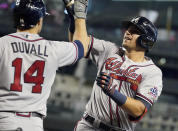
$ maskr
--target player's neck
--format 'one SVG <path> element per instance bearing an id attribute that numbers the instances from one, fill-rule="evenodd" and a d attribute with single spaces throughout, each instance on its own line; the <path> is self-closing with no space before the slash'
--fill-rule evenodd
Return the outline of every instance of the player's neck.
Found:
<path id="1" fill-rule="evenodd" d="M 126 50 L 126 56 L 130 59 L 135 62 L 142 62 L 146 61 L 145 57 L 145 53 L 141 51 L 142 52 L 127 52 Z"/>
<path id="2" fill-rule="evenodd" d="M 41 31 L 43 24 L 43 18 L 40 18 L 40 21 L 36 24 L 37 25 L 27 30 L 21 30 L 17 29 L 17 32 L 26 32 L 32 34 L 39 34 Z"/>
<path id="3" fill-rule="evenodd" d="M 26 32 L 32 34 L 38 34 L 38 32 L 33 30 L 22 30 L 24 31 L 20 30 L 17 30 L 17 32 Z"/>
<path id="4" fill-rule="evenodd" d="M 21 30 L 17 29 L 17 32 L 26 32 L 32 34 L 38 34 L 39 30 L 37 26 L 36 26 L 32 28 L 27 30 Z"/>

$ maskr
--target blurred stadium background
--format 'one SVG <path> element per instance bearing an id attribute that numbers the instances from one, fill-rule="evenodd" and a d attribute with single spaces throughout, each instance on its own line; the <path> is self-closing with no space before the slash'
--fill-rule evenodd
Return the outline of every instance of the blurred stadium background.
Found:
<path id="1" fill-rule="evenodd" d="M 120 24 L 122 20 L 139 15 L 145 16 L 154 22 L 159 29 L 158 41 L 153 50 L 148 54 L 154 61 L 163 71 L 163 83 L 164 87 L 161 96 L 159 100 L 141 121 L 138 125 L 136 131 L 178 131 L 178 41 L 178 0 L 90 0 L 89 11 L 87 21 L 88 29 L 88 33 L 98 38 L 111 41 L 121 45 L 123 33 Z M 48 102 L 48 115 L 44 122 L 45 127 L 45 131 L 72 131 L 76 123 L 81 117 L 86 104 L 90 97 L 93 82 L 96 76 L 96 67 L 88 60 L 83 59 L 79 62 L 71 67 L 62 68 L 58 70 L 55 82 L 53 86 L 50 98 Z M 45 18 L 43 31 L 40 35 L 47 39 L 63 41 L 67 41 L 67 31 L 68 21 L 65 15 L 62 0 L 45 0 L 47 5 L 47 9 L 51 16 Z M 12 10 L 14 6 L 14 0 L 0 0 L 0 37 L 16 31 L 13 27 L 12 16 Z"/>

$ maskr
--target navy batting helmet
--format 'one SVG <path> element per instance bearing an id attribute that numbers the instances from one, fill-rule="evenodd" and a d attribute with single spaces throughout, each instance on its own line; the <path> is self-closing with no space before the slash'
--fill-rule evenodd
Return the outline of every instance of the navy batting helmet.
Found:
<path id="1" fill-rule="evenodd" d="M 138 17 L 133 18 L 131 21 L 123 21 L 122 24 L 124 28 L 129 29 L 127 28 L 131 25 L 135 25 L 138 28 L 141 33 L 142 34 L 138 37 L 137 42 L 140 46 L 144 48 L 145 48 L 148 52 L 150 48 L 151 49 L 157 40 L 157 36 L 158 32 L 157 29 L 151 21 L 144 17 L 140 16 Z"/>
<path id="2" fill-rule="evenodd" d="M 35 26 L 39 21 L 41 17 L 43 17 L 49 13 L 46 12 L 46 8 L 44 3 L 43 0 L 17 0 L 16 3 L 16 5 L 13 11 L 14 23 L 15 28 L 19 28 L 17 29 L 24 30 L 29 29 Z"/>

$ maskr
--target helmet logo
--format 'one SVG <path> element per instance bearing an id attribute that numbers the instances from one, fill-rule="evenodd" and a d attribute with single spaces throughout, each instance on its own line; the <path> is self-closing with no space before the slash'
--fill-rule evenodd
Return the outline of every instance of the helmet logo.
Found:
<path id="1" fill-rule="evenodd" d="M 16 6 L 20 5 L 20 0 L 17 0 L 16 2 Z"/>
<path id="2" fill-rule="evenodd" d="M 38 10 L 43 8 L 41 8 L 35 7 L 35 5 L 31 5 L 30 2 L 27 6 L 27 7 L 35 10 L 35 9 Z"/>
<path id="3" fill-rule="evenodd" d="M 132 19 L 131 22 L 136 23 L 138 23 L 139 19 L 139 16 L 138 18 Z"/>

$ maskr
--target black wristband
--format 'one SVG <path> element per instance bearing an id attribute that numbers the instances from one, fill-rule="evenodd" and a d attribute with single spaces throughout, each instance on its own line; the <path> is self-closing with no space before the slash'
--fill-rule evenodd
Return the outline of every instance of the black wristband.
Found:
<path id="1" fill-rule="evenodd" d="M 126 103 L 127 97 L 121 93 L 116 90 L 114 90 L 114 93 L 110 93 L 109 96 L 120 106 L 121 106 Z"/>
<path id="2" fill-rule="evenodd" d="M 73 16 L 69 16 L 69 30 L 73 35 L 75 31 L 75 21 Z"/>
<path id="3" fill-rule="evenodd" d="M 69 30 L 73 35 L 75 31 L 75 20 L 73 15 L 74 15 L 73 9 L 74 11 L 73 7 L 74 9 L 74 6 L 70 6 L 72 7 L 66 8 L 69 20 Z"/>

